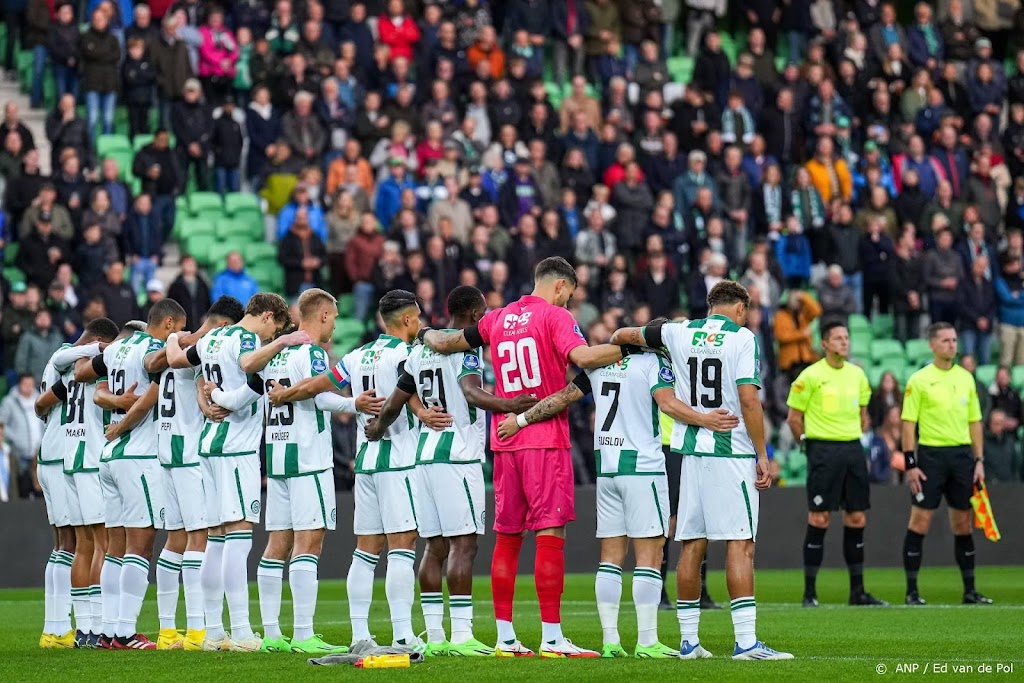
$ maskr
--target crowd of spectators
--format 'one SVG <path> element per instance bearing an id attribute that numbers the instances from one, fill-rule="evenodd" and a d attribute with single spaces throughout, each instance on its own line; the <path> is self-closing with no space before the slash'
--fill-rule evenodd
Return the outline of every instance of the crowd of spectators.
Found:
<path id="1" fill-rule="evenodd" d="M 426 0 L 157 0 L 133 5 L 131 0 L 7 0 L 6 68 L 13 69 L 15 41 L 34 55 L 31 106 L 43 107 L 49 77 L 57 90 L 45 123 L 52 173 L 43 176 L 37 142 L 8 102 L 0 128 L 5 243 L 21 242 L 15 262 L 25 283 L 7 286 L 0 335 L 10 380 L 38 373 L 49 352 L 97 314 L 123 322 L 166 293 L 157 275 L 176 225 L 176 197 L 190 191 L 259 193 L 289 298 L 314 285 L 353 295 L 356 319 L 370 321 L 377 296 L 396 286 L 417 292 L 430 325 L 445 322 L 444 297 L 457 284 L 477 285 L 495 307 L 530 291 L 533 265 L 546 256 L 561 255 L 576 264 L 581 282 L 570 308 L 591 340 L 601 341 L 620 324 L 641 324 L 654 317 L 703 316 L 707 289 L 726 276 L 742 280 L 755 300 L 749 323 L 761 342 L 766 405 L 773 424 L 780 425 L 788 383 L 818 355 L 813 331 L 820 320 L 891 316 L 896 340 L 917 340 L 929 320 L 955 323 L 967 362 L 1009 368 L 1024 363 L 1024 50 L 1024 11 L 1019 0 L 894 3 L 883 0 Z M 186 307 L 193 328 L 212 298 L 227 292 L 245 301 L 259 286 L 236 251 L 207 276 L 187 254 L 167 292 Z M 1019 447 L 1009 447 L 1021 415 L 1018 397 L 986 412 L 991 439 L 1016 453 L 1006 478 L 1020 478 Z M 897 392 L 885 377 L 874 410 L 878 449 L 893 451 Z M 98 139 L 116 131 L 144 141 L 129 160 L 99 153 Z M 1001 369 L 984 395 L 1014 391 Z M 121 106 L 127 115 L 127 129 L 116 129 Z"/>

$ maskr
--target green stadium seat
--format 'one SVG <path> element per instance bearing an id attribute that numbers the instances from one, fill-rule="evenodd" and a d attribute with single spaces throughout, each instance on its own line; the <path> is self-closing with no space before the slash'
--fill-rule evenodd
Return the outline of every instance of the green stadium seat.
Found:
<path id="1" fill-rule="evenodd" d="M 137 134 L 132 141 L 132 149 L 137 152 L 152 142 L 154 137 L 152 134 Z"/>
<path id="2" fill-rule="evenodd" d="M 195 258 L 198 264 L 205 267 L 211 265 L 211 251 L 216 242 L 214 235 L 207 233 L 187 235 L 184 240 L 185 246 L 185 250 Z"/>
<path id="3" fill-rule="evenodd" d="M 860 330 L 858 331 L 850 330 L 851 350 L 852 354 L 859 357 L 868 358 L 873 337 L 870 330 Z"/>
<path id="4" fill-rule="evenodd" d="M 254 194 L 238 192 L 225 194 L 223 201 L 225 212 L 228 216 L 235 217 L 241 214 L 245 214 L 250 212 L 254 212 L 262 216 L 262 210 L 260 198 Z"/>
<path id="5" fill-rule="evenodd" d="M 892 336 L 894 331 L 894 318 L 892 314 L 888 314 L 878 313 L 872 319 L 872 325 L 873 333 L 876 338 L 887 338 Z"/>
<path id="6" fill-rule="evenodd" d="M 930 346 L 926 339 L 912 339 L 907 341 L 906 346 L 906 354 L 908 359 L 913 363 L 919 366 L 926 364 L 932 357 Z"/>
<path id="7" fill-rule="evenodd" d="M 97 136 L 96 146 L 97 154 L 100 158 L 108 156 L 111 152 L 125 152 L 129 153 L 133 151 L 131 142 L 126 135 L 116 134 L 107 134 Z"/>
<path id="8" fill-rule="evenodd" d="M 10 285 L 19 282 L 24 283 L 26 280 L 24 273 L 19 269 L 15 267 L 5 267 L 3 270 L 3 277 L 7 280 Z"/>
<path id="9" fill-rule="evenodd" d="M 242 247 L 242 253 L 246 264 L 251 265 L 262 262 L 277 262 L 277 247 L 272 244 L 264 242 L 252 242 Z"/>
<path id="10" fill-rule="evenodd" d="M 873 338 L 874 336 L 874 332 L 871 324 L 867 317 L 861 314 L 851 314 L 848 320 L 848 324 L 851 335 L 861 332 L 869 332 Z"/>
<path id="11" fill-rule="evenodd" d="M 975 379 L 985 387 L 987 387 L 994 383 L 997 367 L 996 365 L 990 364 L 977 366 L 975 373 Z"/>
<path id="12" fill-rule="evenodd" d="M 256 280 L 262 288 L 272 291 L 280 292 L 283 288 L 284 280 L 284 275 L 283 270 L 278 264 L 270 262 L 260 262 L 248 268 L 248 272 Z"/>
<path id="13" fill-rule="evenodd" d="M 905 387 L 909 381 L 910 377 L 920 368 L 912 365 L 909 365 L 902 368 L 902 371 L 897 376 L 901 387 Z"/>
<path id="14" fill-rule="evenodd" d="M 192 192 L 188 198 L 188 203 L 190 214 L 196 217 L 205 216 L 218 217 L 224 215 L 224 207 L 222 199 L 217 193 L 211 192 Z"/>
<path id="15" fill-rule="evenodd" d="M 893 358 L 904 359 L 905 355 L 904 347 L 899 341 L 891 339 L 876 339 L 871 342 L 870 349 L 870 356 L 876 363 L 885 365 L 885 361 Z"/>
<path id="16" fill-rule="evenodd" d="M 224 269 L 226 257 L 230 252 L 239 250 L 236 243 L 219 241 L 221 242 L 214 242 L 210 247 L 208 256 L 210 269 L 216 272 Z"/>
<path id="17" fill-rule="evenodd" d="M 353 294 L 340 294 L 337 299 L 339 316 L 343 318 L 351 318 L 354 314 L 355 298 Z"/>
<path id="18" fill-rule="evenodd" d="M 335 322 L 335 327 L 333 336 L 333 340 L 338 343 L 345 339 L 357 338 L 361 338 L 365 332 L 365 327 L 362 321 L 339 317 Z"/>
<path id="19" fill-rule="evenodd" d="M 4 266 L 13 267 L 20 247 L 20 243 L 14 242 L 6 245 L 4 248 Z"/>
<path id="20" fill-rule="evenodd" d="M 238 249 L 244 244 L 249 242 L 252 234 L 251 221 L 244 218 L 231 218 L 222 216 L 215 221 L 217 238 L 223 241 L 232 240 Z"/>
<path id="21" fill-rule="evenodd" d="M 198 218 L 191 218 L 187 217 L 179 220 L 179 226 L 177 230 L 179 238 L 186 241 L 190 238 L 197 235 L 206 235 L 212 238 L 216 232 L 216 225 L 211 221 Z"/>
<path id="22" fill-rule="evenodd" d="M 875 365 L 867 368 L 865 370 L 869 383 L 872 388 L 876 388 L 879 386 L 882 375 L 888 369 L 882 366 Z"/>

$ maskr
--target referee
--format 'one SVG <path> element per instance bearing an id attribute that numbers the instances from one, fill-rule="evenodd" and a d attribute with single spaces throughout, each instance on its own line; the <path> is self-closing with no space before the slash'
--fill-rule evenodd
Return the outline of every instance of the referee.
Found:
<path id="1" fill-rule="evenodd" d="M 956 560 L 963 578 L 963 604 L 992 604 L 992 600 L 975 590 L 975 549 L 972 534 L 972 508 L 970 500 L 974 483 L 984 481 L 982 416 L 974 378 L 954 361 L 958 345 L 957 332 L 951 324 L 939 321 L 928 328 L 928 337 L 934 362 L 911 375 L 906 388 L 902 416 L 902 443 L 906 464 L 906 479 L 912 494 L 912 507 L 903 549 L 907 586 L 906 601 L 907 605 L 926 605 L 918 592 L 917 577 L 922 561 L 923 540 L 929 529 L 934 513 L 944 496 L 948 505 Z"/>
<path id="2" fill-rule="evenodd" d="M 861 437 L 869 428 L 867 409 L 871 391 L 865 374 L 861 368 L 847 361 L 850 344 L 846 323 L 834 321 L 822 326 L 820 338 L 825 357 L 804 369 L 793 383 L 787 402 L 789 409 L 787 421 L 795 438 L 805 443 L 808 466 L 807 489 L 809 512 L 803 551 L 805 578 L 803 607 L 817 607 L 816 578 L 824 556 L 824 540 L 830 521 L 830 513 L 842 507 L 844 526 L 843 549 L 850 576 L 849 605 L 883 606 L 888 604 L 865 591 L 863 579 L 865 511 L 870 508 L 868 468 Z"/>

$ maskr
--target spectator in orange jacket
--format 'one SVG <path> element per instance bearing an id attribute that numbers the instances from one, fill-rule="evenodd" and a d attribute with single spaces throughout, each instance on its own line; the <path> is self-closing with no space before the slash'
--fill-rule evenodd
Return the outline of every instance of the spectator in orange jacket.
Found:
<path id="1" fill-rule="evenodd" d="M 818 360 L 819 356 L 812 346 L 811 323 L 823 313 L 819 303 L 806 293 L 798 289 L 794 289 L 789 292 L 784 308 L 780 308 L 774 318 L 774 333 L 778 345 L 777 366 L 779 370 L 788 374 L 791 379 L 796 377 L 806 366 Z"/>
<path id="2" fill-rule="evenodd" d="M 392 60 L 402 57 L 413 60 L 414 49 L 420 40 L 421 34 L 414 18 L 405 12 L 403 0 L 389 0 L 386 13 L 379 18 L 378 27 L 380 42 L 390 47 L 390 56 Z"/>
<path id="3" fill-rule="evenodd" d="M 367 159 L 361 156 L 361 148 L 359 140 L 353 137 L 347 140 L 342 155 L 334 159 L 329 166 L 326 181 L 326 195 L 333 195 L 340 185 L 346 182 L 347 169 L 354 165 L 356 169 L 356 182 L 366 191 L 367 195 L 372 195 L 374 190 L 374 178 L 373 171 Z"/>
<path id="4" fill-rule="evenodd" d="M 504 76 L 505 66 L 505 55 L 497 42 L 495 29 L 489 25 L 483 27 L 477 41 L 467 49 L 467 61 L 475 74 L 478 64 L 485 60 L 489 62 L 491 77 L 496 80 L 500 79 Z"/>
<path id="5" fill-rule="evenodd" d="M 829 205 L 833 199 L 841 198 L 845 201 L 850 201 L 852 194 L 852 177 L 849 169 L 844 159 L 833 154 L 834 144 L 831 137 L 823 136 L 818 139 L 815 156 L 806 162 L 805 166 L 811 177 L 811 181 L 820 194 L 825 204 Z"/>

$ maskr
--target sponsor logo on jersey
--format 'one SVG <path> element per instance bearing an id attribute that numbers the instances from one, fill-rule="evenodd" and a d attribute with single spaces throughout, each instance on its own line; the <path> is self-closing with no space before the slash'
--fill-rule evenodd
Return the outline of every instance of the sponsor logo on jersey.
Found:
<path id="1" fill-rule="evenodd" d="M 318 356 L 313 359 L 311 366 L 313 372 L 317 374 L 321 374 L 326 371 L 327 366 L 325 360 Z"/>
<path id="2" fill-rule="evenodd" d="M 532 316 L 532 312 L 527 311 L 519 315 L 511 314 L 506 315 L 503 321 L 503 326 L 505 330 L 510 330 L 514 329 L 518 326 L 527 324 Z"/>
<path id="3" fill-rule="evenodd" d="M 666 367 L 662 367 L 659 372 L 659 377 L 663 382 L 670 383 L 674 383 L 675 379 L 674 374 L 670 368 Z"/>
<path id="4" fill-rule="evenodd" d="M 464 355 L 463 364 L 464 368 L 468 370 L 477 370 L 481 368 L 481 363 L 479 357 L 475 355 L 471 354 Z"/>
<path id="5" fill-rule="evenodd" d="M 243 338 L 240 343 L 240 351 L 251 351 L 255 350 L 256 346 L 255 340 L 250 338 Z"/>
<path id="6" fill-rule="evenodd" d="M 699 348 L 716 347 L 721 347 L 724 343 L 726 337 L 726 333 L 721 331 L 708 333 L 702 330 L 698 330 L 694 332 L 692 340 L 692 345 Z"/>
<path id="7" fill-rule="evenodd" d="M 575 334 L 582 338 L 586 339 L 585 338 L 580 326 L 578 324 L 574 325 L 574 330 Z"/>
<path id="8" fill-rule="evenodd" d="M 801 380 L 797 380 L 799 381 L 794 382 L 791 389 L 793 393 L 799 393 L 803 392 L 805 388 L 805 383 Z"/>

